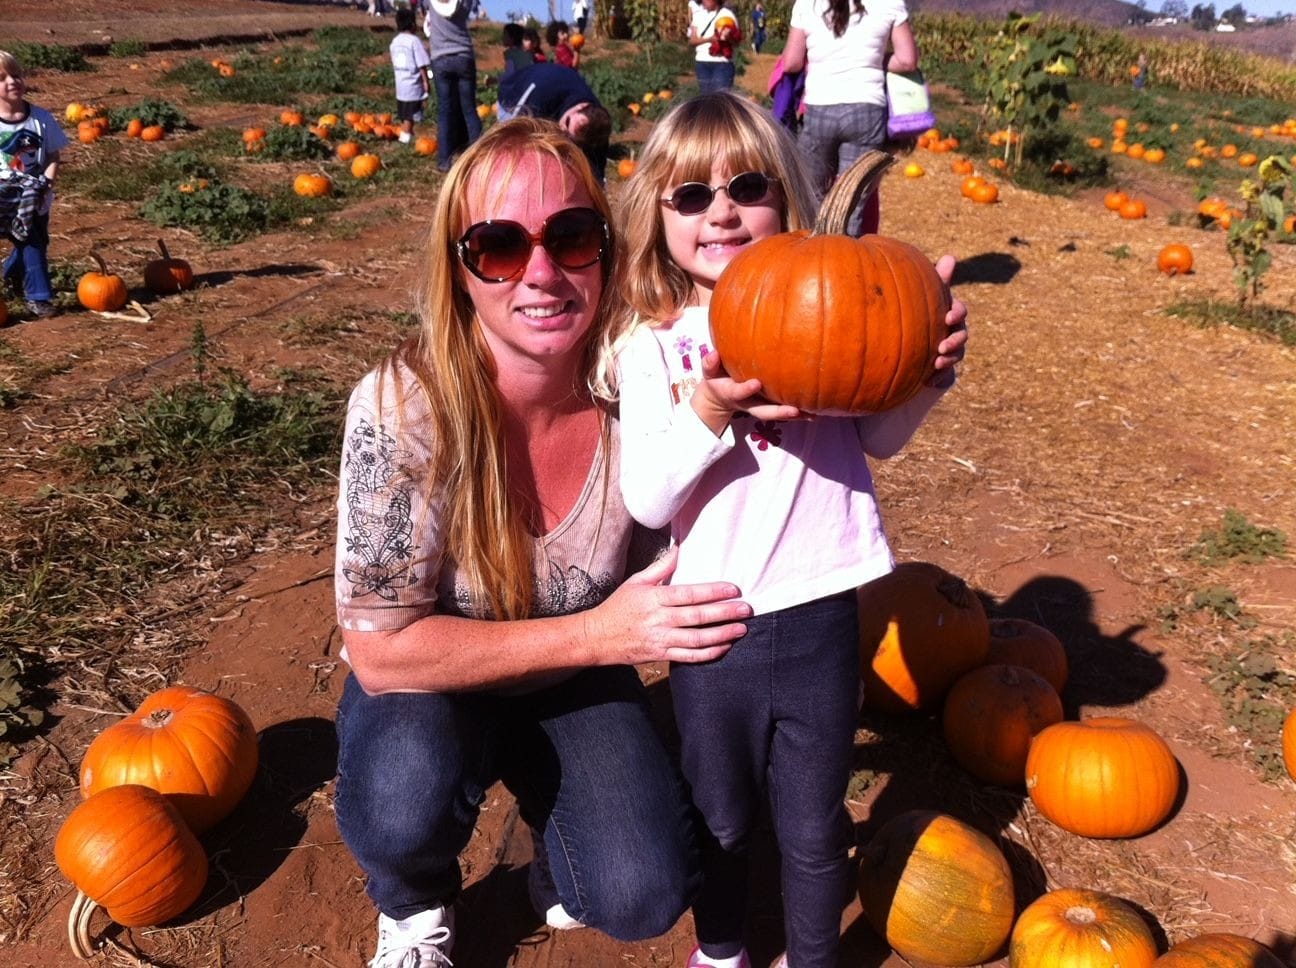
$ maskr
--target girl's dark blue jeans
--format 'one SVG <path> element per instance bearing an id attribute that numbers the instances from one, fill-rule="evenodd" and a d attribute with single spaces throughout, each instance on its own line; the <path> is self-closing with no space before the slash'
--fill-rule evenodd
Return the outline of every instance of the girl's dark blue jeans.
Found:
<path id="1" fill-rule="evenodd" d="M 698 939 L 707 955 L 734 957 L 743 946 L 750 835 L 767 792 L 779 848 L 788 962 L 796 968 L 828 968 L 837 964 L 841 913 L 847 896 L 851 826 L 844 804 L 858 716 L 859 670 L 856 597 L 854 590 L 745 620 L 748 631 L 724 656 L 710 663 L 672 666 L 670 676 L 673 703 L 682 741 L 682 768 L 705 826 L 699 833 L 705 884 L 693 908 Z"/>
<path id="2" fill-rule="evenodd" d="M 438 115 L 438 164 L 443 169 L 448 168 L 456 156 L 477 139 L 482 132 L 481 121 L 477 113 L 476 90 L 476 67 L 474 58 L 466 54 L 454 54 L 433 59 L 431 66 L 437 99 Z"/>
<path id="3" fill-rule="evenodd" d="M 731 60 L 721 62 L 695 61 L 695 67 L 700 93 L 704 94 L 733 88 L 736 75 L 736 66 Z"/>
<path id="4" fill-rule="evenodd" d="M 53 295 L 48 266 L 49 226 L 50 215 L 46 214 L 33 217 L 26 242 L 14 244 L 13 250 L 5 260 L 3 266 L 3 276 L 30 301 L 41 302 L 52 301 Z"/>
<path id="5" fill-rule="evenodd" d="M 664 934 L 688 907 L 699 881 L 688 806 L 680 777 L 649 717 L 645 690 L 632 667 L 589 668 L 557 685 L 522 695 L 400 693 L 368 696 L 350 675 L 338 709 L 339 763 L 335 805 L 341 836 L 368 877 L 368 892 L 382 913 L 399 920 L 439 904 L 451 904 L 462 886 L 458 856 L 467 844 L 488 786 L 500 778 L 518 800 L 522 819 L 542 834 L 553 880 L 564 910 L 582 922 L 620 940 L 636 940 Z"/>

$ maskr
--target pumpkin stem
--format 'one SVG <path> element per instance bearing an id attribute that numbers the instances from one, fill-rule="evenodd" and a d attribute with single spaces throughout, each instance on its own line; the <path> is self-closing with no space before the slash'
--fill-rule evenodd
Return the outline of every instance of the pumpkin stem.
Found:
<path id="1" fill-rule="evenodd" d="M 173 710 L 167 708 L 152 711 L 149 715 L 145 717 L 140 721 L 140 725 L 146 728 L 155 729 L 162 728 L 168 725 L 174 716 Z"/>
<path id="2" fill-rule="evenodd" d="M 104 275 L 108 275 L 108 269 L 105 261 L 97 250 L 91 250 L 90 255 L 97 264 L 100 274 Z"/>
<path id="3" fill-rule="evenodd" d="M 1075 905 L 1067 909 L 1064 916 L 1066 920 L 1074 924 L 1092 924 L 1098 920 L 1097 914 L 1091 907 L 1083 905 Z"/>
<path id="4" fill-rule="evenodd" d="M 90 920 L 99 906 L 83 892 L 79 891 L 69 913 L 68 926 L 68 937 L 73 952 L 79 959 L 88 959 L 93 956 L 94 948 L 89 933 Z"/>
<path id="5" fill-rule="evenodd" d="M 835 181 L 820 207 L 812 235 L 845 234 L 850 215 L 862 199 L 875 190 L 884 172 L 896 160 L 889 154 L 879 150 L 869 150 Z"/>
<path id="6" fill-rule="evenodd" d="M 164 240 L 159 239 L 157 243 L 163 259 L 166 260 L 170 260 L 169 252 L 165 243 Z"/>

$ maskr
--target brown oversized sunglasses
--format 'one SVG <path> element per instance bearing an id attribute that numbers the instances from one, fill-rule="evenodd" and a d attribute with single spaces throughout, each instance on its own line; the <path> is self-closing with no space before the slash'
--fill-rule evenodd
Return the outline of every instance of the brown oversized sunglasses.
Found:
<path id="1" fill-rule="evenodd" d="M 456 250 L 465 267 L 480 280 L 491 283 L 507 282 L 523 272 L 536 245 L 541 245 L 556 265 L 567 270 L 584 269 L 600 261 L 610 245 L 607 223 L 596 209 L 584 207 L 574 207 L 555 212 L 546 219 L 537 233 L 533 234 L 519 223 L 508 220 L 487 220 L 471 225 L 456 243 Z"/>

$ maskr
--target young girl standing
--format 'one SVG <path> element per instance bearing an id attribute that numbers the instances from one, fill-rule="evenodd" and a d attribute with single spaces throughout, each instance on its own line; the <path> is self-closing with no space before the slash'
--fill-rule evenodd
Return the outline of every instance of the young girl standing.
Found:
<path id="1" fill-rule="evenodd" d="M 946 319 L 949 333 L 939 346 L 933 383 L 899 408 L 862 418 L 811 417 L 761 398 L 759 380 L 737 382 L 725 375 L 710 345 L 707 309 L 719 273 L 744 247 L 782 231 L 810 227 L 813 198 L 790 136 L 765 111 L 736 96 L 720 91 L 682 103 L 657 125 L 624 192 L 619 222 L 628 228 L 629 302 L 636 314 L 618 341 L 616 364 L 622 431 L 621 483 L 627 507 L 640 522 L 655 528 L 669 523 L 680 553 L 673 581 L 695 581 L 699 575 L 734 582 L 754 609 L 746 636 L 718 661 L 671 669 L 671 690 L 682 743 L 682 766 L 701 818 L 704 886 L 693 907 L 699 945 L 688 961 L 689 967 L 748 968 L 744 934 L 748 845 L 762 797 L 768 795 L 781 853 L 787 957 L 790 968 L 836 966 L 840 917 L 847 891 L 850 824 L 844 807 L 858 706 L 858 656 L 855 588 L 893 568 L 865 456 L 889 457 L 900 449 L 951 384 L 966 341 L 965 308 L 957 300 Z M 938 267 L 947 283 L 954 261 L 946 257 Z"/>

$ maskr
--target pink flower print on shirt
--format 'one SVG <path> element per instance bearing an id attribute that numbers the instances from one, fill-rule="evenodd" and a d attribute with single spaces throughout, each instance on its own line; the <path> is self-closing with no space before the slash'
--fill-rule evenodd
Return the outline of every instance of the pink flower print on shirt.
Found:
<path id="1" fill-rule="evenodd" d="M 749 435 L 751 439 L 759 450 L 764 451 L 771 446 L 777 447 L 781 446 L 782 431 L 776 422 L 757 420 Z"/>

